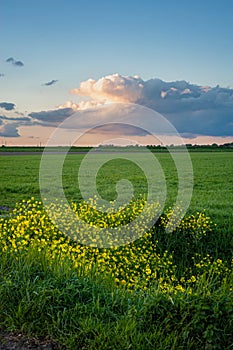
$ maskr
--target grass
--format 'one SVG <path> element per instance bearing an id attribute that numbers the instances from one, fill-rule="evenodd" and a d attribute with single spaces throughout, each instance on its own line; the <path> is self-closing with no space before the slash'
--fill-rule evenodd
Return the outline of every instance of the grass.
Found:
<path id="1" fill-rule="evenodd" d="M 197 211 L 206 211 L 219 226 L 229 229 L 233 226 L 233 205 L 232 201 L 233 189 L 233 181 L 232 177 L 233 169 L 233 152 L 192 152 L 191 156 L 194 172 L 194 184 L 193 195 L 190 207 L 190 212 Z M 33 196 L 40 200 L 39 181 L 39 173 L 40 155 L 1 156 L 0 193 L 0 205 L 13 208 L 18 201 Z M 108 162 L 100 171 L 97 178 L 97 186 L 101 193 L 105 199 L 113 199 L 116 195 L 115 184 L 121 175 L 128 179 L 133 181 L 136 195 L 147 191 L 147 185 L 143 173 L 132 164 L 120 159 L 117 163 L 112 161 Z M 85 155 L 68 155 L 65 163 L 63 175 L 64 179 L 63 183 L 66 196 L 73 201 L 77 201 L 81 199 L 81 195 L 79 191 L 77 177 L 78 169 L 82 160 Z M 165 174 L 168 191 L 167 206 L 172 205 L 176 195 L 177 176 L 174 165 L 168 153 L 163 153 L 155 155 L 161 163 Z"/>
<path id="2" fill-rule="evenodd" d="M 149 233 L 133 243 L 113 250 L 107 249 L 88 248 L 63 237 L 47 218 L 39 204 L 33 200 L 21 205 L 11 214 L 0 221 L 0 247 L 1 251 L 0 268 L 0 327 L 9 331 L 23 332 L 30 336 L 48 337 L 68 349 L 151 349 L 223 349 L 229 350 L 233 348 L 232 330 L 233 326 L 232 223 L 232 187 L 233 153 L 229 152 L 191 153 L 194 170 L 194 193 L 187 217 L 174 232 L 166 233 L 164 227 L 170 212 L 166 211 Z M 26 156 L 1 156 L 0 204 L 15 208 L 15 203 L 21 199 L 27 199 L 33 195 L 40 200 L 38 181 L 40 155 Z M 143 173 L 131 163 L 118 159 L 117 164 L 110 161 L 98 172 L 97 185 L 103 197 L 108 200 L 116 197 L 115 185 L 120 178 L 125 177 L 133 182 L 136 196 L 140 193 L 146 192 L 147 186 Z M 79 166 L 84 155 L 68 155 L 64 167 L 63 184 L 68 200 L 77 202 L 81 199 L 76 176 Z M 166 207 L 173 204 L 176 193 L 177 176 L 171 159 L 166 152 L 156 155 L 163 166 L 167 182 L 168 192 Z M 89 216 L 95 225 L 107 219 L 92 211 Z M 208 215 L 216 225 L 211 224 Z M 200 216 L 197 212 L 207 212 Z"/>
<path id="3" fill-rule="evenodd" d="M 1 258 L 0 272 L 4 279 L 0 286 L 0 309 L 1 317 L 0 324 L 9 330 L 22 332 L 39 337 L 47 336 L 69 349 L 149 349 L 155 346 L 157 350 L 172 349 L 231 349 L 233 342 L 232 334 L 233 318 L 232 292 L 230 286 L 232 275 L 218 283 L 209 276 L 203 276 L 194 292 L 190 294 L 188 290 L 184 293 L 164 293 L 158 289 L 152 287 L 148 293 L 142 292 L 132 293 L 123 288 L 117 288 L 110 277 L 96 274 L 94 269 L 85 274 L 81 269 L 74 269 L 70 261 L 64 261 L 61 265 L 58 260 L 52 264 L 46 259 L 46 254 L 35 251 L 31 248 L 27 254 L 18 255 L 16 260 L 15 254 L 4 253 Z"/>

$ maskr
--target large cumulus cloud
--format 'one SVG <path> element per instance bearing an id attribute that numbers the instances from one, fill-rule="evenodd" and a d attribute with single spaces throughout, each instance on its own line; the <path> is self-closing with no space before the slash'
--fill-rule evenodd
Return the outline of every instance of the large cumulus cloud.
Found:
<path id="1" fill-rule="evenodd" d="M 166 82 L 160 79 L 156 79 L 144 80 L 137 76 L 124 76 L 117 74 L 113 74 L 101 78 L 97 80 L 89 79 L 80 83 L 79 86 L 70 91 L 75 96 L 85 96 L 85 100 L 77 102 L 68 101 L 52 110 L 37 112 L 32 112 L 27 116 L 23 116 L 21 121 L 17 115 L 4 117 L 0 117 L 0 135 L 18 135 L 18 129 L 20 125 L 30 125 L 51 126 L 55 127 L 68 117 L 75 113 L 79 119 L 77 125 L 80 125 L 80 120 L 83 119 L 87 125 L 91 124 L 99 107 L 103 107 L 115 102 L 128 103 L 135 103 L 152 109 L 160 113 L 168 119 L 175 127 L 182 136 L 186 138 L 194 138 L 199 135 L 208 136 L 233 136 L 233 89 L 220 87 L 221 86 L 212 87 L 193 84 L 186 81 L 176 81 Z M 12 103 L 2 102 L 0 105 L 4 112 L 15 113 L 15 105 Z M 135 130 L 132 129 L 125 132 L 131 135 Z M 100 110 L 104 115 L 104 107 Z M 12 126 L 6 127 L 7 123 Z M 87 122 L 89 117 L 90 123 Z"/>
<path id="2" fill-rule="evenodd" d="M 122 76 L 118 74 L 114 74 L 99 79 L 97 81 L 92 79 L 86 80 L 88 81 L 81 82 L 79 87 L 71 90 L 71 93 L 76 94 L 83 96 L 87 96 L 93 99 L 111 101 L 134 102 L 140 98 L 143 88 L 143 82 L 140 78 L 136 76 L 132 77 L 128 76 Z"/>
<path id="3" fill-rule="evenodd" d="M 105 103 L 110 101 L 115 102 L 128 102 L 137 103 L 155 110 L 164 115 L 177 129 L 181 133 L 185 136 L 190 135 L 187 137 L 198 135 L 223 136 L 233 136 L 233 89 L 228 88 L 203 86 L 192 84 L 184 80 L 180 81 L 166 82 L 160 79 L 152 79 L 145 81 L 137 76 L 131 77 L 114 74 L 96 80 L 90 79 L 80 83 L 79 87 L 70 91 L 76 95 L 86 96 L 97 102 Z"/>

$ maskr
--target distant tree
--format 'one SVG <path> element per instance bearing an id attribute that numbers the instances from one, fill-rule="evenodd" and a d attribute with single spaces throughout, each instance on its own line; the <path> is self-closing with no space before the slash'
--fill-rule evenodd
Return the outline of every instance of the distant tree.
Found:
<path id="1" fill-rule="evenodd" d="M 213 148 L 218 148 L 218 145 L 215 143 L 214 143 L 210 146 Z"/>

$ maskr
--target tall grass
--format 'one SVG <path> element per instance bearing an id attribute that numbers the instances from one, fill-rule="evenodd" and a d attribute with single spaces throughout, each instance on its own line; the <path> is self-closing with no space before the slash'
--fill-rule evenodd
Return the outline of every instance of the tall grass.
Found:
<path id="1" fill-rule="evenodd" d="M 194 215 L 183 220 L 180 227 L 170 234 L 163 229 L 169 214 L 163 214 L 150 233 L 131 244 L 113 251 L 82 247 L 69 241 L 73 250 L 69 255 L 67 241 L 61 238 L 58 243 L 58 233 L 52 224 L 45 217 L 39 203 L 32 200 L 19 206 L 13 213 L 11 218 L 1 219 L 0 298 L 0 327 L 10 330 L 40 337 L 48 336 L 59 344 L 69 349 L 168 349 L 219 349 L 229 350 L 233 348 L 233 275 L 231 265 L 232 252 L 229 237 L 212 227 L 208 217 Z M 118 257 L 117 263 L 112 265 L 112 270 L 107 268 Z M 80 260 L 77 251 L 86 256 Z M 74 252 L 77 263 L 72 259 Z"/>
<path id="2" fill-rule="evenodd" d="M 208 276 L 203 276 L 194 293 L 190 294 L 188 290 L 184 293 L 164 293 L 158 289 L 152 287 L 146 292 L 130 292 L 123 288 L 117 287 L 111 277 L 103 276 L 96 274 L 94 268 L 87 273 L 73 268 L 69 261 L 54 261 L 52 265 L 46 260 L 46 254 L 31 249 L 25 254 L 20 254 L 16 256 L 12 253 L 2 253 L 0 269 L 1 276 L 0 295 L 0 325 L 5 327 L 9 330 L 22 331 L 32 335 L 43 336 L 48 335 L 59 343 L 65 345 L 69 349 L 162 349 L 232 349 L 233 343 L 232 331 L 233 321 L 232 288 L 230 289 L 232 274 L 218 284 Z"/>

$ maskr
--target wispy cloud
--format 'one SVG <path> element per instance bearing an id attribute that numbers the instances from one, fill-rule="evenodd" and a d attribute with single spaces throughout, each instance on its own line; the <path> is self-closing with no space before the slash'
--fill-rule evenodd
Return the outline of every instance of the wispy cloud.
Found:
<path id="1" fill-rule="evenodd" d="M 5 76 L 5 74 L 1 73 L 0 74 L 0 78 Z"/>
<path id="2" fill-rule="evenodd" d="M 41 85 L 46 86 L 50 86 L 55 84 L 59 81 L 57 80 L 52 80 L 48 82 L 47 82 Z"/>
<path id="3" fill-rule="evenodd" d="M 27 122 L 31 121 L 31 118 L 25 116 L 9 117 L 4 115 L 0 115 L 0 120 L 2 121 L 6 120 L 4 121 L 10 121 L 23 122 Z"/>
<path id="4" fill-rule="evenodd" d="M 6 111 L 10 111 L 14 109 L 15 108 L 15 104 L 14 103 L 4 102 L 0 102 L 0 108 L 2 108 L 6 110 Z"/>
<path id="5" fill-rule="evenodd" d="M 6 59 L 6 62 L 11 64 L 17 67 L 23 67 L 24 65 L 24 63 L 22 61 L 14 59 L 13 57 L 8 57 L 10 58 Z"/>

